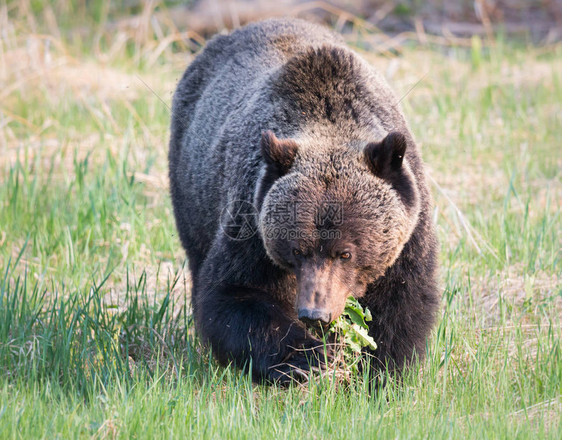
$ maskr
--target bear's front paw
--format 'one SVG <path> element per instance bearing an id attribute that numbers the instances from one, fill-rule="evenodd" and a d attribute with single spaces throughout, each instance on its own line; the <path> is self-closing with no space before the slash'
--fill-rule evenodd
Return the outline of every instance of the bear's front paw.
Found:
<path id="1" fill-rule="evenodd" d="M 333 361 L 333 356 L 330 351 L 320 340 L 310 338 L 302 342 L 296 346 L 289 346 L 290 351 L 286 357 L 278 364 L 274 365 L 269 368 L 268 379 L 272 382 L 276 383 L 282 386 L 288 386 L 295 383 L 304 383 L 308 381 L 312 373 L 319 373 L 325 369 L 327 364 Z"/>

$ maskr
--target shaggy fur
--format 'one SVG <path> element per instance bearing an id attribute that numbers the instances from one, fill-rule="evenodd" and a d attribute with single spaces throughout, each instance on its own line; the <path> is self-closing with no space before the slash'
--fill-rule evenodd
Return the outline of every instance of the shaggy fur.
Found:
<path id="1" fill-rule="evenodd" d="M 322 364 L 322 349 L 300 320 L 333 320 L 342 312 L 347 295 L 355 295 L 374 315 L 369 330 L 379 347 L 373 354 L 380 368 L 402 369 L 416 355 L 421 358 L 437 313 L 438 295 L 435 276 L 437 243 L 430 217 L 430 200 L 420 154 L 397 104 L 397 100 L 381 76 L 333 34 L 323 28 L 300 20 L 270 20 L 249 25 L 226 36 L 215 36 L 186 71 L 174 96 L 169 157 L 171 192 L 178 231 L 187 253 L 193 281 L 192 301 L 197 331 L 220 361 L 251 369 L 255 379 L 284 380 Z M 234 205 L 255 233 L 236 240 L 224 230 L 220 219 Z"/>

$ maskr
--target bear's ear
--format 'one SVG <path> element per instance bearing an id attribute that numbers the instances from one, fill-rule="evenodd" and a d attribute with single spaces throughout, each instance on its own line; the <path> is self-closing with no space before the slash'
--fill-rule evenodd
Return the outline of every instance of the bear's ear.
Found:
<path id="1" fill-rule="evenodd" d="M 269 130 L 262 133 L 261 146 L 261 152 L 265 162 L 277 172 L 279 177 L 287 173 L 292 166 L 297 153 L 298 147 L 297 143 L 293 140 L 287 139 L 279 140 L 272 131 Z"/>
<path id="2" fill-rule="evenodd" d="M 375 175 L 384 179 L 388 179 L 392 177 L 392 173 L 401 170 L 403 160 L 407 145 L 406 137 L 401 132 L 390 132 L 381 142 L 369 143 L 364 150 L 367 162 Z"/>

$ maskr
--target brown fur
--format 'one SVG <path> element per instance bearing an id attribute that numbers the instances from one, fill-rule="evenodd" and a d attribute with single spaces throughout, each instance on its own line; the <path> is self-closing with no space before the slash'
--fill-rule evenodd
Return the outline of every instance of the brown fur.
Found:
<path id="1" fill-rule="evenodd" d="M 394 96 L 380 75 L 329 31 L 299 20 L 268 20 L 213 39 L 186 72 L 175 93 L 170 148 L 170 176 L 175 215 L 182 242 L 187 251 L 194 282 L 193 301 L 196 330 L 220 361 L 250 367 L 255 379 L 286 380 L 322 363 L 322 344 L 311 335 L 302 322 L 329 321 L 340 315 L 347 296 L 354 295 L 375 315 L 369 331 L 380 347 L 373 353 L 379 369 L 388 365 L 397 371 L 416 356 L 422 357 L 439 303 L 435 279 L 437 246 L 430 218 L 431 203 L 420 155 Z M 233 212 L 253 234 L 233 238 L 221 225 L 225 210 L 231 218 Z"/>

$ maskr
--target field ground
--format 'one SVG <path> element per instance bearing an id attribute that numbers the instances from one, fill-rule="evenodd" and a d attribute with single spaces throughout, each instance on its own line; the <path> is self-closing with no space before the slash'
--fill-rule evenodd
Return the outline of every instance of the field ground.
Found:
<path id="1" fill-rule="evenodd" d="M 170 100 L 177 80 L 194 55 L 142 25 L 134 35 L 116 32 L 111 40 L 99 35 L 68 37 L 63 17 L 48 14 L 11 16 L 0 6 L 0 329 L 0 438 L 409 438 L 562 438 L 562 293 L 560 284 L 562 131 L 562 46 L 534 47 L 497 38 L 492 46 L 472 40 L 472 48 L 423 45 L 401 46 L 398 53 L 363 52 L 356 36 L 349 41 L 389 77 L 423 151 L 435 198 L 435 216 L 441 241 L 442 316 L 428 347 L 428 359 L 400 383 L 390 383 L 383 391 L 371 396 L 361 376 L 344 389 L 328 379 L 315 379 L 308 387 L 285 390 L 255 385 L 232 369 L 218 367 L 194 339 L 189 313 L 189 278 L 175 227 L 167 189 L 166 160 Z"/>

